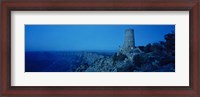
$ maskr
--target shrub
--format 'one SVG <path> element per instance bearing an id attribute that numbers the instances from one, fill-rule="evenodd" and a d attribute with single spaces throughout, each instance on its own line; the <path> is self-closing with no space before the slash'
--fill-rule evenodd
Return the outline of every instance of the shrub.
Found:
<path id="1" fill-rule="evenodd" d="M 117 61 L 122 61 L 126 59 L 127 58 L 129 58 L 127 56 L 121 53 L 120 52 L 118 56 L 116 52 L 112 58 L 114 62 Z"/>
<path id="2" fill-rule="evenodd" d="M 147 44 L 144 49 L 144 52 L 147 53 L 152 51 L 151 48 L 152 45 L 151 44 Z"/>
<path id="3" fill-rule="evenodd" d="M 138 54 L 133 57 L 133 61 L 135 65 L 136 66 L 141 67 L 141 64 L 142 66 L 145 62 L 146 64 L 146 59 L 144 55 L 145 54 Z"/>

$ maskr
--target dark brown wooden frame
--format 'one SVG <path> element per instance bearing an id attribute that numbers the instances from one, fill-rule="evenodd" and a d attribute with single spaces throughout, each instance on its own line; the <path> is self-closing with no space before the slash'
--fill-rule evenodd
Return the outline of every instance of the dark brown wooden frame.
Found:
<path id="1" fill-rule="evenodd" d="M 199 18 L 200 14 L 199 9 L 200 9 L 199 4 L 200 0 L 6 0 L 1 2 L 1 11 L 0 46 L 0 55 L 1 77 L 1 89 L 0 96 L 7 97 L 15 96 L 20 97 L 29 96 L 33 97 L 46 96 L 46 97 L 53 96 L 105 96 L 119 96 L 119 97 L 123 96 L 146 97 L 200 97 L 200 75 L 199 52 L 199 32 L 200 26 Z M 54 86 L 56 87 L 50 86 L 37 86 L 33 87 L 29 86 L 25 87 L 19 86 L 11 86 L 11 71 L 10 67 L 11 63 L 11 48 L 12 50 L 11 43 L 11 11 L 18 11 L 16 10 L 25 11 L 33 11 L 37 10 L 42 11 L 53 11 L 51 10 L 58 11 L 62 10 L 85 11 L 130 11 L 144 11 L 142 10 L 149 11 L 189 11 L 190 13 L 190 74 L 190 86 L 186 87 L 184 86 L 180 87 L 170 86 L 161 87 L 155 86 L 147 87 L 121 86 L 123 87 L 117 86 L 112 87 L 108 86 L 92 86 L 94 87 L 88 86 L 83 87 L 79 86 L 69 86 L 71 87 L 66 86 L 60 87 L 62 86 Z"/>

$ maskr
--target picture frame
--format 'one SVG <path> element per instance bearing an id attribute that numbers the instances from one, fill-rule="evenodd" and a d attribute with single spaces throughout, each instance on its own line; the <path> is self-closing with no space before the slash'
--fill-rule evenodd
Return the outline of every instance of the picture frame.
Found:
<path id="1" fill-rule="evenodd" d="M 7 1 L 1 1 L 1 31 L 0 36 L 1 36 L 0 40 L 1 46 L 0 51 L 1 49 L 1 58 L 0 56 L 1 64 L 1 96 L 5 97 L 33 96 L 43 96 L 47 97 L 52 96 L 102 96 L 111 97 L 109 96 L 119 97 L 123 96 L 146 97 L 200 97 L 200 79 L 199 48 L 199 33 L 200 29 L 199 24 L 199 17 L 200 15 L 199 8 L 200 0 L 100 0 L 85 0 L 84 2 L 81 0 L 34 0 L 36 1 L 30 0 L 26 1 L 22 0 L 9 0 Z M 12 59 L 11 52 L 12 47 L 11 44 L 11 11 L 189 11 L 189 25 L 190 41 L 189 39 L 190 52 L 189 61 L 190 59 L 189 76 L 189 86 L 11 86 L 12 79 L 11 78 L 12 71 L 11 68 L 11 57 Z"/>

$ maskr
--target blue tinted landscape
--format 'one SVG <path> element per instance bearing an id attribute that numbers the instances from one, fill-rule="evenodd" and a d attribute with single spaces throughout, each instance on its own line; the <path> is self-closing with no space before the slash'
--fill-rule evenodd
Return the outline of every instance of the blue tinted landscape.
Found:
<path id="1" fill-rule="evenodd" d="M 25 72 L 175 72 L 175 25 L 25 25 Z"/>

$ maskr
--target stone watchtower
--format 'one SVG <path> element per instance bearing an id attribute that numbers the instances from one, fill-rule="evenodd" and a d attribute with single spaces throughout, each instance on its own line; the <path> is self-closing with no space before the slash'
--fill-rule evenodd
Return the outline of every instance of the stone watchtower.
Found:
<path id="1" fill-rule="evenodd" d="M 126 52 L 127 52 L 135 48 L 135 43 L 134 34 L 134 30 L 130 28 L 128 29 L 126 29 L 125 32 L 124 42 L 123 46 L 123 50 Z"/>

